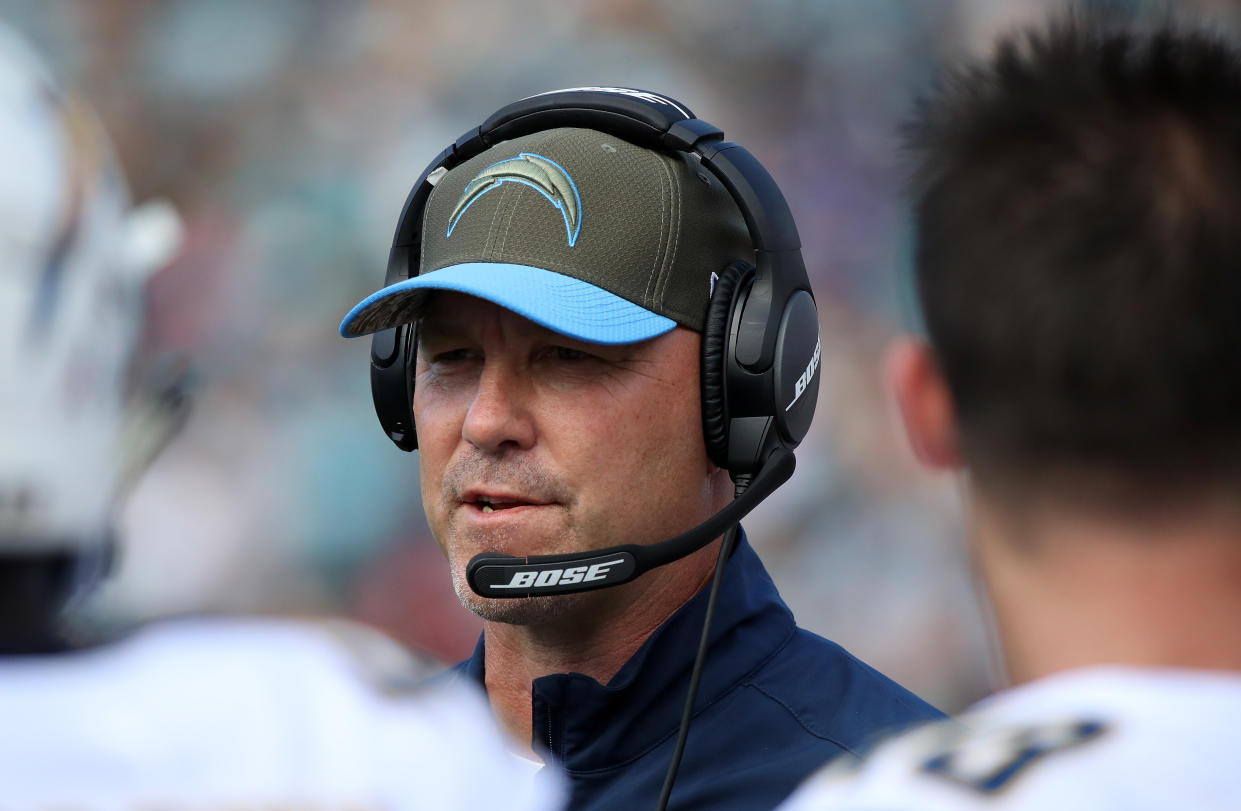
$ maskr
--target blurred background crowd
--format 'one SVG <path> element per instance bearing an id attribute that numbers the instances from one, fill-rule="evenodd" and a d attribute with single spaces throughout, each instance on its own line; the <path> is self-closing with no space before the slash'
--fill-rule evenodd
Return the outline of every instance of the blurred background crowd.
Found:
<path id="1" fill-rule="evenodd" d="M 913 325 L 898 124 L 938 63 L 987 50 L 997 32 L 1041 17 L 1061 4 L 1036 0 L 452 0 L 0 0 L 0 15 L 33 41 L 65 83 L 83 92 L 110 132 L 136 198 L 168 197 L 186 220 L 186 240 L 178 257 L 153 283 L 145 354 L 188 358 L 197 379 L 190 421 L 138 486 L 119 521 L 126 541 L 116 575 L 88 608 L 89 621 L 108 628 L 183 612 L 341 613 L 367 621 L 449 663 L 470 653 L 480 626 L 453 596 L 444 561 L 421 516 L 416 458 L 394 449 L 373 418 L 368 375 L 369 341 L 344 341 L 335 328 L 350 305 L 380 286 L 395 220 L 410 185 L 433 155 L 500 105 L 537 92 L 569 86 L 617 85 L 655 89 L 679 99 L 757 155 L 780 183 L 798 220 L 822 318 L 824 374 L 815 426 L 798 455 L 799 473 L 746 521 L 749 534 L 802 625 L 834 639 L 946 710 L 957 710 L 995 686 L 982 609 L 969 582 L 952 483 L 920 474 L 895 431 L 878 369 L 885 341 L 898 329 Z M 1185 2 L 1224 25 L 1239 22 L 1235 2 Z M 1155 4 L 1111 2 L 1117 13 L 1158 13 Z"/>

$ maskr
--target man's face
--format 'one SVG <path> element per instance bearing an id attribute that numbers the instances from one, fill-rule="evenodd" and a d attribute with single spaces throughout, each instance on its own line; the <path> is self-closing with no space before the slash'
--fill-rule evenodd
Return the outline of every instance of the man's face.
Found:
<path id="1" fill-rule="evenodd" d="M 521 556 L 592 550 L 621 543 L 649 543 L 669 538 L 699 523 L 715 510 L 710 477 L 717 472 L 708 460 L 702 436 L 699 384 L 699 335 L 681 328 L 643 343 L 611 347 L 579 342 L 543 328 L 497 305 L 459 293 L 440 293 L 420 327 L 414 405 L 419 446 L 423 502 L 432 531 L 448 557 L 460 599 L 483 618 L 525 623 L 567 604 L 564 596 L 501 601 L 475 596 L 463 579 L 466 565 L 474 555 L 488 551 Z"/>

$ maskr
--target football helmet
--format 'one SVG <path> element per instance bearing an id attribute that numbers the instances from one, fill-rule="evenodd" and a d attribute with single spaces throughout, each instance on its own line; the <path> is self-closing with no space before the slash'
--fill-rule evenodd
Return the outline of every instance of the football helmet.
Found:
<path id="1" fill-rule="evenodd" d="M 129 393 L 130 367 L 144 324 L 146 281 L 173 256 L 180 240 L 180 221 L 167 203 L 131 208 L 127 186 L 106 136 L 84 101 L 60 89 L 30 47 L 13 31 L 0 25 L 0 331 L 0 513 L 0 555 L 35 555 L 63 551 L 89 553 L 105 544 L 118 492 L 151 455 L 154 442 L 133 430 Z"/>

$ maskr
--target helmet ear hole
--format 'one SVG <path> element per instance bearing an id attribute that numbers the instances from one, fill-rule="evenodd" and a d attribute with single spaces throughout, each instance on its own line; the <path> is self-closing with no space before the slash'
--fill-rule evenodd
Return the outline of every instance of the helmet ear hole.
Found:
<path id="1" fill-rule="evenodd" d="M 724 469 L 728 468 L 729 418 L 726 385 L 726 356 L 731 325 L 739 292 L 752 276 L 755 267 L 748 263 L 739 261 L 728 265 L 718 277 L 710 300 L 702 338 L 701 369 L 701 395 L 704 437 L 709 457 L 713 463 Z"/>

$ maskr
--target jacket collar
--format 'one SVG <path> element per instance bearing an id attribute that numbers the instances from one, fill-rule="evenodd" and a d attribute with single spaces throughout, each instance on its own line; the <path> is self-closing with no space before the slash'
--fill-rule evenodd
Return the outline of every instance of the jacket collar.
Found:
<path id="1" fill-rule="evenodd" d="M 695 654 L 698 648 L 709 590 L 709 585 L 660 625 L 606 686 L 581 673 L 553 674 L 533 680 L 533 735 L 535 745 L 550 751 L 566 768 L 576 771 L 607 769 L 638 757 L 677 732 Z M 722 697 L 784 645 L 795 631 L 795 621 L 743 532 L 733 555 L 726 565 L 696 701 L 698 711 Z M 457 671 L 482 684 L 484 675 L 484 641 L 481 637 L 471 658 L 457 666 Z"/>

